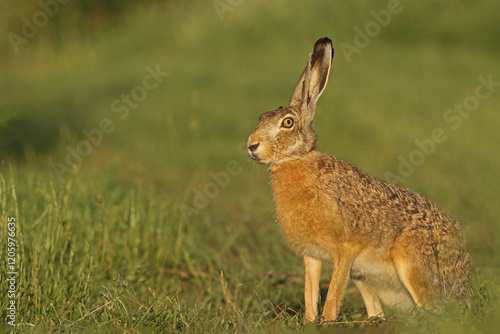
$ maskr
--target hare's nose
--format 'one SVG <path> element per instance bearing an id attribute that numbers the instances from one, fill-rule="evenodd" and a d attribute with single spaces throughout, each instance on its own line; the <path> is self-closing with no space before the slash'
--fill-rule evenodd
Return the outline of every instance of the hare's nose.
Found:
<path id="1" fill-rule="evenodd" d="M 257 149 L 259 147 L 260 143 L 258 143 L 248 146 L 248 150 L 252 153 L 254 153 Z"/>

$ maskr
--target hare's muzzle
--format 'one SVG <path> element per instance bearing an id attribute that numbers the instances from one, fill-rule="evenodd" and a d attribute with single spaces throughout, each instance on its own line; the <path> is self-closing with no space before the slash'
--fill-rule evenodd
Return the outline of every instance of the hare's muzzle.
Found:
<path id="1" fill-rule="evenodd" d="M 260 145 L 260 143 L 256 143 L 252 144 L 249 144 L 248 147 L 248 153 L 250 157 L 254 160 L 258 161 L 259 160 L 255 153 L 258 148 Z"/>

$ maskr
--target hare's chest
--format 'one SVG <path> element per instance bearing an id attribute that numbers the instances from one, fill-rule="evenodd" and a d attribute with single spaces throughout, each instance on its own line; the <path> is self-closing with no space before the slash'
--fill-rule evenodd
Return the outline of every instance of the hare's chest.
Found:
<path id="1" fill-rule="evenodd" d="M 327 194 L 321 192 L 312 184 L 303 183 L 303 182 L 284 188 L 273 189 L 275 201 L 275 209 L 281 232 L 289 245 L 297 252 L 302 255 L 308 255 L 322 260 L 328 262 L 332 261 L 331 257 L 333 248 L 335 244 L 341 241 L 343 232 L 337 214 L 336 205 Z"/>
<path id="2" fill-rule="evenodd" d="M 281 233 L 289 246 L 296 252 L 301 255 L 307 255 L 321 260 L 325 262 L 332 262 L 333 240 L 326 235 L 326 231 L 318 227 L 315 223 L 311 222 L 305 217 L 301 217 L 298 219 L 280 219 L 278 216 L 278 221 Z"/>

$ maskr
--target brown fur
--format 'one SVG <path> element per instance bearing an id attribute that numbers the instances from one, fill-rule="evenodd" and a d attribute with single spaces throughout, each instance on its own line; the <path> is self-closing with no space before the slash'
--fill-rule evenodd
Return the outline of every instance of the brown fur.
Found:
<path id="1" fill-rule="evenodd" d="M 319 152 L 316 147 L 316 138 L 312 125 L 317 101 L 326 86 L 333 56 L 330 39 L 324 38 L 316 42 L 306 67 L 292 93 L 290 105 L 263 114 L 257 127 L 248 139 L 249 155 L 258 162 L 268 164 L 275 203 L 275 209 L 281 231 L 288 244 L 305 259 L 305 318 L 312 322 L 317 316 L 318 291 L 321 262 L 333 263 L 334 269 L 323 313 L 323 321 L 333 321 L 338 315 L 340 304 L 349 275 L 360 290 L 369 316 L 383 316 L 382 304 L 409 310 L 415 305 L 431 307 L 432 298 L 441 292 L 457 300 L 464 299 L 467 290 L 463 283 L 470 278 L 470 256 L 466 251 L 460 225 L 423 196 L 371 176 L 341 160 Z M 284 118 L 291 118 L 294 124 L 289 128 L 284 125 Z"/>

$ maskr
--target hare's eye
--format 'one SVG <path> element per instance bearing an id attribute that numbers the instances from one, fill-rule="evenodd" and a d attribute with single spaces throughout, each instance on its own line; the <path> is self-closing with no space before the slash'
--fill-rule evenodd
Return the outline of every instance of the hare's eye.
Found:
<path id="1" fill-rule="evenodd" d="M 294 120 L 292 118 L 288 117 L 284 119 L 283 120 L 281 126 L 288 129 L 292 127 L 294 124 Z"/>

